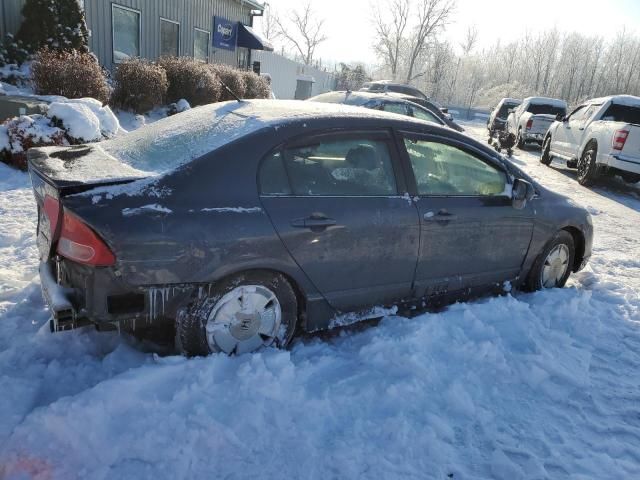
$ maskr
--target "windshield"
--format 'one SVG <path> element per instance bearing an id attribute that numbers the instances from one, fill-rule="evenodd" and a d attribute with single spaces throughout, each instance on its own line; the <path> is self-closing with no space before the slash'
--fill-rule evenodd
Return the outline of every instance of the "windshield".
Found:
<path id="1" fill-rule="evenodd" d="M 530 104 L 526 111 L 536 115 L 541 114 L 546 114 L 555 116 L 560 115 L 566 115 L 566 108 L 554 105 L 546 104 Z"/>
<path id="2" fill-rule="evenodd" d="M 632 106 L 616 104 L 612 104 L 603 115 L 602 120 L 635 124 L 640 125 L 640 106 Z"/>

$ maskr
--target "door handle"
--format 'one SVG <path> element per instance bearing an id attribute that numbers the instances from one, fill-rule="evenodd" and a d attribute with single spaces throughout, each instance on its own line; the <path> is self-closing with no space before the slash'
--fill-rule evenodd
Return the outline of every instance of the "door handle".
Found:
<path id="1" fill-rule="evenodd" d="M 436 213 L 432 212 L 427 212 L 423 215 L 423 219 L 428 222 L 446 223 L 453 220 L 457 219 L 456 215 L 449 212 L 444 208 Z"/>
<path id="2" fill-rule="evenodd" d="M 304 218 L 299 219 L 295 219 L 290 222 L 291 226 L 298 228 L 323 229 L 337 224 L 336 220 L 323 216 L 316 216 L 312 215 L 312 216 Z"/>

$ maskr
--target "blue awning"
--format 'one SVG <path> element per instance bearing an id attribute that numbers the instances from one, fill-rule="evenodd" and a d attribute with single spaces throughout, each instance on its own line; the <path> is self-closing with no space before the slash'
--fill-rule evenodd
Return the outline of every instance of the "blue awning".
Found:
<path id="1" fill-rule="evenodd" d="M 254 50 L 274 51 L 273 45 L 268 40 L 257 33 L 250 27 L 239 22 L 238 25 L 237 47 L 243 47 Z"/>

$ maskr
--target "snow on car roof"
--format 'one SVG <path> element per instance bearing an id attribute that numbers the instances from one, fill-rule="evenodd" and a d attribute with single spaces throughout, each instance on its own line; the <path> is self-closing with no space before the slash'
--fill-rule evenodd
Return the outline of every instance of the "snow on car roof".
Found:
<path id="1" fill-rule="evenodd" d="M 640 107 L 640 97 L 629 95 L 614 95 L 612 96 L 602 97 L 589 100 L 588 99 L 588 103 L 593 104 L 603 104 L 610 101 L 615 104 L 636 107 Z"/>
<path id="2" fill-rule="evenodd" d="M 559 107 L 566 108 L 568 104 L 563 100 L 545 97 L 528 97 L 524 99 L 523 103 L 527 102 L 530 104 L 551 105 Z"/>
<path id="3" fill-rule="evenodd" d="M 221 147 L 239 138 L 269 127 L 275 127 L 289 122 L 334 117 L 354 117 L 391 118 L 388 113 L 337 104 L 318 103 L 293 100 L 250 100 L 240 102 L 232 101 L 202 106 L 164 119 L 125 135 L 101 143 L 103 151 L 133 168 L 155 174 L 167 172 Z"/>
<path id="4" fill-rule="evenodd" d="M 512 104 L 518 104 L 518 105 L 522 103 L 522 100 L 520 99 L 511 98 L 507 97 L 508 98 L 503 98 L 500 103 L 503 104 L 507 103 Z"/>

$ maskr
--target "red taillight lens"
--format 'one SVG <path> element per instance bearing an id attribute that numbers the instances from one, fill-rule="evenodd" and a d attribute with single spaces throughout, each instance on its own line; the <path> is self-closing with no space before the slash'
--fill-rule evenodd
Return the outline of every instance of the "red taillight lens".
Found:
<path id="1" fill-rule="evenodd" d="M 43 207 L 46 215 L 49 221 L 51 238 L 52 240 L 53 238 L 58 221 L 60 210 L 60 205 L 58 200 L 46 194 Z"/>
<path id="2" fill-rule="evenodd" d="M 94 266 L 110 266 L 115 264 L 115 257 L 105 243 L 97 236 L 95 232 L 74 215 L 64 210 L 62 221 L 62 226 L 59 239 L 58 240 L 57 253 L 64 257 L 77 262 Z"/>
<path id="3" fill-rule="evenodd" d="M 527 122 L 526 127 L 527 130 L 530 130 L 531 129 L 533 124 L 533 120 L 531 119 L 530 118 Z"/>
<path id="4" fill-rule="evenodd" d="M 614 133 L 612 144 L 612 149 L 620 151 L 623 149 L 629 134 L 629 130 L 619 130 Z"/>

